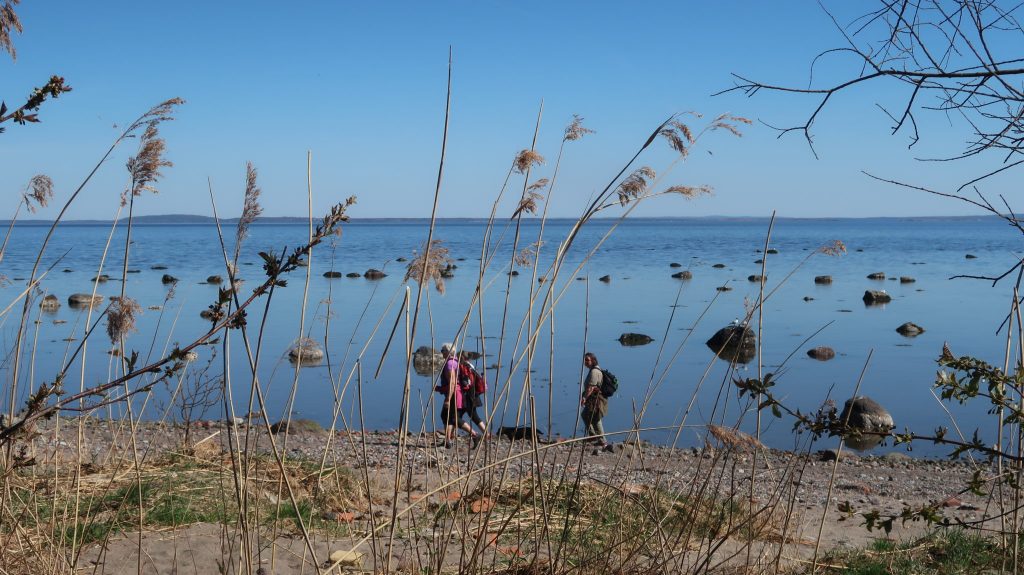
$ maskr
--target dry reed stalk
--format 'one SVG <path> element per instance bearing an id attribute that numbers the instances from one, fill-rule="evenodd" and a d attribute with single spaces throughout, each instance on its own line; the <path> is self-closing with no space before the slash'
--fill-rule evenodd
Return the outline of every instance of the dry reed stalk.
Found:
<path id="1" fill-rule="evenodd" d="M 291 426 L 294 402 L 298 389 L 300 371 L 302 367 L 302 356 L 304 348 L 300 343 L 294 367 L 290 394 L 284 409 L 284 416 L 287 426 Z M 306 256 L 305 277 L 303 292 L 301 303 L 299 328 L 298 332 L 300 340 L 304 335 L 310 281 L 313 264 L 313 251 L 309 250 Z M 314 237 L 312 203 L 311 158 L 311 152 L 307 150 L 307 200 L 308 242 L 312 243 Z M 299 524 L 304 536 L 307 540 L 307 548 L 316 563 L 316 557 L 300 512 L 296 504 L 295 509 Z M 281 445 L 281 459 L 283 463 L 287 458 L 287 446 L 288 434 L 285 433 Z M 277 529 L 280 518 L 280 506 L 278 505 L 275 511 L 274 529 L 272 537 L 275 541 L 277 537 Z M 277 546 L 271 550 L 271 571 L 276 564 L 276 556 Z M 250 191 L 252 187 L 247 184 L 246 193 L 246 205 L 250 204 Z M 283 485 L 279 484 L 277 499 L 281 502 Z M 247 182 L 255 180 L 255 174 L 248 172 Z M 259 195 L 257 189 L 253 195 Z M 255 198 L 251 201 L 255 205 Z"/>
<path id="2" fill-rule="evenodd" d="M 817 563 L 823 530 L 834 485 L 844 441 L 844 437 L 841 435 L 827 490 L 825 504 L 815 543 L 814 552 L 812 562 L 812 575 L 817 569 Z M 873 353 L 873 348 L 869 351 L 855 387 L 852 397 L 857 397 Z M 843 422 L 843 427 L 847 428 L 852 409 L 847 415 Z"/>
<path id="3" fill-rule="evenodd" d="M 445 161 L 451 105 L 452 53 L 450 49 L 449 56 L 448 77 L 445 116 L 437 178 L 435 188 L 429 228 L 425 245 L 424 261 L 430 261 L 430 252 L 435 228 Z M 400 471 L 403 466 L 405 457 L 405 437 L 400 438 L 393 493 L 392 519 L 390 523 L 388 541 L 389 550 L 394 540 L 398 495 L 400 491 Z M 417 284 L 417 295 L 406 344 L 415 340 L 417 322 L 422 298 L 424 277 Z M 409 392 L 411 383 L 412 349 L 407 349 L 402 405 L 407 409 L 410 402 Z M 385 562 L 385 571 L 391 571 L 391 556 L 389 553 Z M 399 428 L 408 429 L 408 421 L 402 421 Z"/>

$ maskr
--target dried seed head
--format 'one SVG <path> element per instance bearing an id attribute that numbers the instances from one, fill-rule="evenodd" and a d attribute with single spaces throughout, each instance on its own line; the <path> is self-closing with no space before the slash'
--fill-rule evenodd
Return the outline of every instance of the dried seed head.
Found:
<path id="1" fill-rule="evenodd" d="M 156 193 L 155 183 L 162 175 L 161 168 L 173 166 L 171 162 L 164 159 L 165 143 L 163 139 L 159 137 L 158 121 L 154 121 L 148 124 L 140 141 L 139 152 L 136 156 L 129 158 L 126 165 L 132 179 L 131 188 L 131 195 L 140 196 L 143 190 L 148 190 Z"/>
<path id="2" fill-rule="evenodd" d="M 38 207 L 46 207 L 49 201 L 53 196 L 53 182 L 48 176 L 40 174 L 31 178 L 23 196 L 23 201 L 30 212 L 34 213 Z"/>
<path id="3" fill-rule="evenodd" d="M 621 182 L 616 190 L 620 205 L 625 206 L 632 200 L 640 197 L 645 193 L 648 185 L 648 181 L 653 179 L 657 176 L 652 168 L 645 166 L 636 170 L 628 176 Z"/>
<path id="4" fill-rule="evenodd" d="M 536 242 L 522 249 L 521 249 L 514 259 L 516 265 L 522 267 L 532 267 L 538 256 L 540 247 L 543 245 L 543 242 Z"/>
<path id="5" fill-rule="evenodd" d="M 0 49 L 6 50 L 12 58 L 12 60 L 16 60 L 16 50 L 11 39 L 11 32 L 21 33 L 23 29 L 19 19 L 12 6 L 19 4 L 20 0 L 5 0 L 0 7 Z"/>
<path id="6" fill-rule="evenodd" d="M 727 114 L 722 114 L 713 120 L 711 126 L 709 127 L 709 131 L 720 130 L 725 130 L 738 137 L 742 137 L 742 134 L 736 124 L 738 123 L 748 125 L 752 124 L 752 121 L 746 118 Z"/>
<path id="7" fill-rule="evenodd" d="M 435 288 L 439 293 L 444 294 L 445 290 L 445 285 L 442 273 L 447 270 L 452 261 L 449 255 L 449 250 L 443 246 L 441 240 L 431 240 L 429 251 L 425 245 L 422 252 L 414 252 L 413 257 L 407 266 L 405 277 L 403 281 L 413 280 L 419 282 L 433 281 Z"/>
<path id="8" fill-rule="evenodd" d="M 572 122 L 567 127 L 565 130 L 564 141 L 575 141 L 580 139 L 586 135 L 592 133 L 596 133 L 592 130 L 587 128 L 582 125 L 584 118 L 574 113 Z"/>
<path id="9" fill-rule="evenodd" d="M 532 150 L 524 149 L 518 153 L 514 161 L 514 169 L 519 173 L 525 173 L 534 166 L 544 164 L 545 160 L 540 154 Z"/>
<path id="10" fill-rule="evenodd" d="M 257 184 L 257 171 L 251 162 L 247 162 L 247 168 L 246 187 L 244 195 L 244 201 L 242 213 L 237 226 L 236 237 L 235 259 L 237 260 L 242 242 L 248 235 L 248 231 L 249 227 L 263 211 L 259 203 L 259 197 L 262 191 Z"/>
<path id="11" fill-rule="evenodd" d="M 696 141 L 689 127 L 685 124 L 677 120 L 672 120 L 666 124 L 666 126 L 660 130 L 659 134 L 668 141 L 670 146 L 684 157 L 688 155 L 690 146 Z"/>
<path id="12" fill-rule="evenodd" d="M 672 186 L 665 190 L 665 193 L 673 193 L 682 195 L 688 199 L 691 199 L 701 195 L 712 195 L 713 189 L 708 184 L 695 187 L 687 186 Z"/>
<path id="13" fill-rule="evenodd" d="M 535 182 L 528 187 L 517 208 L 511 217 L 513 219 L 525 212 L 532 214 L 536 213 L 538 209 L 538 202 L 543 201 L 544 196 L 538 191 L 546 187 L 549 182 L 545 177 Z"/>
<path id="14" fill-rule="evenodd" d="M 845 244 L 840 240 L 835 240 L 830 244 L 825 245 L 818 249 L 822 253 L 829 256 L 840 256 L 846 253 L 847 251 Z"/>
<path id="15" fill-rule="evenodd" d="M 121 338 L 136 330 L 136 315 L 141 312 L 141 308 L 135 300 L 127 297 L 118 297 L 113 300 L 107 312 L 107 333 L 111 342 L 116 344 Z"/>

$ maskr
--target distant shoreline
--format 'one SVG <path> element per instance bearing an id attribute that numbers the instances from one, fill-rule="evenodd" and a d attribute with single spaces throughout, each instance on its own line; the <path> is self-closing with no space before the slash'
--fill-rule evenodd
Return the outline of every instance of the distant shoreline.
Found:
<path id="1" fill-rule="evenodd" d="M 998 216 L 990 215 L 964 215 L 962 216 L 881 216 L 859 217 L 780 217 L 775 221 L 976 221 L 999 220 Z M 218 221 L 212 217 L 182 214 L 135 216 L 133 221 L 134 225 L 215 225 Z M 760 216 L 713 216 L 639 217 L 627 218 L 627 222 L 687 221 L 700 222 L 766 222 L 771 218 Z M 352 218 L 348 224 L 429 223 L 430 218 Z M 278 216 L 258 218 L 253 225 L 307 225 L 308 219 L 304 217 Z M 80 220 L 63 220 L 60 225 L 79 226 L 113 225 L 113 220 L 78 219 Z M 458 217 L 456 218 L 438 218 L 438 223 L 486 223 L 488 218 Z M 14 226 L 51 226 L 54 220 L 31 219 L 33 220 L 17 220 Z M 219 220 L 222 225 L 236 225 L 239 218 L 227 218 Z M 576 218 L 548 218 L 548 222 L 575 222 Z M 609 217 L 596 220 L 613 221 L 619 218 Z M 0 220 L 0 225 L 10 225 L 10 220 Z M 538 220 L 528 219 L 524 223 Z"/>

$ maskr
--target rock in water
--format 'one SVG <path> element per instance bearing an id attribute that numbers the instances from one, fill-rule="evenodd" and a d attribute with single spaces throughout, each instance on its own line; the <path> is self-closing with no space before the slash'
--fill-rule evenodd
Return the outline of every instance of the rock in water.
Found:
<path id="1" fill-rule="evenodd" d="M 924 328 L 912 322 L 907 322 L 895 329 L 898 333 L 906 337 L 914 337 L 924 332 Z"/>
<path id="2" fill-rule="evenodd" d="M 357 272 L 350 272 L 346 274 L 346 277 L 351 278 L 357 278 L 361 277 L 362 274 L 361 274 Z"/>
<path id="3" fill-rule="evenodd" d="M 220 285 L 223 281 L 222 276 L 218 275 L 211 275 L 206 279 L 206 283 Z"/>
<path id="4" fill-rule="evenodd" d="M 899 281 L 901 284 L 912 283 L 916 282 L 916 279 L 912 277 L 908 276 L 899 276 Z"/>
<path id="5" fill-rule="evenodd" d="M 861 396 L 847 400 L 839 417 L 839 423 L 847 422 L 849 428 L 858 432 L 865 432 L 872 433 L 872 435 L 861 435 L 854 433 L 845 437 L 845 441 L 848 446 L 859 451 L 863 451 L 873 448 L 881 443 L 883 436 L 873 434 L 886 434 L 895 427 L 891 414 L 875 401 L 865 396 Z"/>
<path id="6" fill-rule="evenodd" d="M 61 305 L 59 300 L 56 295 L 51 294 L 47 294 L 40 303 L 39 306 L 43 311 L 47 311 L 49 312 L 56 311 Z"/>
<path id="7" fill-rule="evenodd" d="M 864 294 L 863 299 L 866 305 L 871 305 L 882 304 L 891 302 L 891 297 L 885 290 L 866 290 Z"/>
<path id="8" fill-rule="evenodd" d="M 682 267 L 682 264 L 681 264 L 677 262 L 673 262 L 668 265 L 673 268 L 677 268 Z"/>
<path id="9" fill-rule="evenodd" d="M 823 285 L 832 283 L 832 277 L 829 275 L 823 275 L 821 276 L 816 276 L 813 283 Z"/>
<path id="10" fill-rule="evenodd" d="M 316 341 L 309 338 L 302 338 L 290 348 L 288 353 L 290 361 L 302 365 L 311 365 L 319 363 L 324 358 L 324 352 Z"/>
<path id="11" fill-rule="evenodd" d="M 417 374 L 423 376 L 431 376 L 435 373 L 440 370 L 444 363 L 444 357 L 436 350 L 427 346 L 421 346 L 414 351 L 413 358 L 413 367 Z"/>
<path id="12" fill-rule="evenodd" d="M 162 283 L 165 284 L 172 284 L 177 282 L 179 280 L 175 277 L 168 274 L 164 274 L 161 279 Z"/>
<path id="13" fill-rule="evenodd" d="M 757 337 L 752 328 L 738 325 L 731 325 L 717 331 L 705 344 L 720 358 L 735 363 L 748 363 L 756 356 L 757 348 Z"/>
<path id="14" fill-rule="evenodd" d="M 640 346 L 648 344 L 652 342 L 653 338 L 645 334 L 635 333 L 623 333 L 618 340 L 622 346 Z"/>
<path id="15" fill-rule="evenodd" d="M 807 351 L 807 355 L 815 360 L 826 361 L 833 359 L 836 355 L 834 350 L 832 348 L 825 346 L 820 346 L 815 348 L 814 348 Z"/>
<path id="16" fill-rule="evenodd" d="M 886 279 L 886 277 L 885 273 L 881 272 L 877 272 L 867 275 L 866 278 L 872 280 L 882 280 Z"/>
<path id="17" fill-rule="evenodd" d="M 598 278 L 600 282 L 608 283 L 612 280 L 611 279 L 610 275 L 606 275 L 599 278 Z"/>
<path id="18" fill-rule="evenodd" d="M 755 283 L 759 282 L 762 283 L 766 282 L 766 276 L 758 275 L 751 275 L 747 278 L 749 282 Z"/>
<path id="19" fill-rule="evenodd" d="M 688 270 L 685 270 L 672 274 L 672 278 L 684 280 L 690 280 L 693 276 L 692 272 Z"/>
<path id="20" fill-rule="evenodd" d="M 68 303 L 70 307 L 77 308 L 89 307 L 102 304 L 104 300 L 103 296 L 97 294 L 94 298 L 91 294 L 77 293 L 69 296 Z"/>
<path id="21" fill-rule="evenodd" d="M 336 271 L 326 271 L 328 272 L 324 272 L 323 277 L 328 278 L 339 278 L 343 276 L 344 275 L 340 272 Z"/>
<path id="22" fill-rule="evenodd" d="M 712 268 L 718 269 L 722 269 L 726 267 L 725 264 L 719 263 L 717 263 L 713 265 L 712 264 Z"/>
<path id="23" fill-rule="evenodd" d="M 371 268 L 365 271 L 363 275 L 366 279 L 375 280 L 384 278 L 387 274 L 379 270 Z"/>

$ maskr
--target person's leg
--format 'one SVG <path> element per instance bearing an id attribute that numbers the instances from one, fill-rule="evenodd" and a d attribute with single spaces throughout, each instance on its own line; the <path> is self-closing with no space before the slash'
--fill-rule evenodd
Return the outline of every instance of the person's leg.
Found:
<path id="1" fill-rule="evenodd" d="M 597 443 L 602 446 L 606 446 L 608 443 L 604 436 L 603 424 L 601 419 L 596 419 L 593 423 L 592 428 L 593 426 L 594 433 L 598 438 Z"/>
<path id="2" fill-rule="evenodd" d="M 593 418 L 588 418 L 584 417 L 585 431 L 587 438 L 594 438 L 598 436 L 598 432 L 594 424 Z"/>

